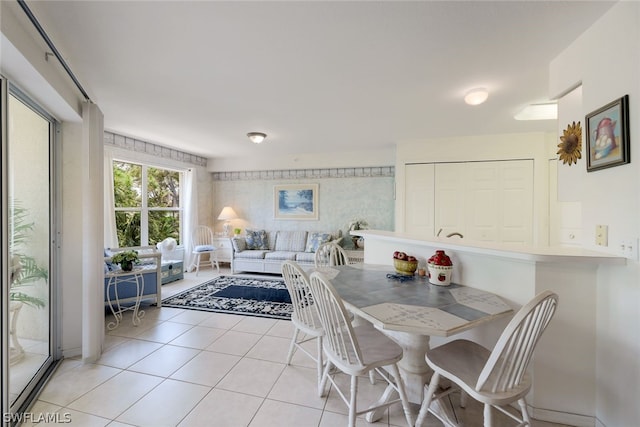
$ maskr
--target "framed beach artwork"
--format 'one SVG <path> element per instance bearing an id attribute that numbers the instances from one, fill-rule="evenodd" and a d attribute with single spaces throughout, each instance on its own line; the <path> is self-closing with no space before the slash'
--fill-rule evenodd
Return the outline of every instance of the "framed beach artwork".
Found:
<path id="1" fill-rule="evenodd" d="M 274 215 L 275 219 L 307 220 L 318 220 L 318 184 L 291 184 L 287 185 L 276 185 L 274 188 Z"/>
<path id="2" fill-rule="evenodd" d="M 630 163 L 629 117 L 628 106 L 628 94 L 594 111 L 586 116 L 586 145 L 588 149 L 587 162 L 587 172 L 596 170 Z"/>

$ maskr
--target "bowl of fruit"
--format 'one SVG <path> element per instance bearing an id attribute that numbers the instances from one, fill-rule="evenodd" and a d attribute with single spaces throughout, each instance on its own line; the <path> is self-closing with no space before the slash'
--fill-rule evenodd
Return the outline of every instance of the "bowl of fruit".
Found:
<path id="1" fill-rule="evenodd" d="M 395 251 L 393 255 L 394 261 L 394 267 L 397 273 L 403 275 L 413 276 L 417 270 L 418 262 L 414 256 L 408 255 L 404 252 L 399 251 Z"/>

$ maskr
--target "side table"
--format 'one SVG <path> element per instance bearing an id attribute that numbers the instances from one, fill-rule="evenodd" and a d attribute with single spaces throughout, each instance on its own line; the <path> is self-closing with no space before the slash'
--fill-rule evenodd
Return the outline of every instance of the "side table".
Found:
<path id="1" fill-rule="evenodd" d="M 231 264 L 233 260 L 232 254 L 233 250 L 231 238 L 222 236 L 216 236 L 213 240 L 213 244 L 217 249 L 216 253 L 218 261 Z"/>
<path id="2" fill-rule="evenodd" d="M 146 312 L 139 310 L 140 303 L 144 288 L 144 284 L 143 269 L 138 267 L 130 271 L 116 270 L 105 275 L 108 279 L 107 292 L 109 306 L 114 316 L 115 320 L 107 325 L 107 330 L 112 330 L 119 326 L 123 316 L 123 312 L 133 310 L 132 322 L 134 326 L 138 326 Z M 118 296 L 118 286 L 131 286 L 136 286 L 136 296 L 133 306 L 121 306 Z M 114 300 L 111 299 L 110 287 L 114 287 Z"/>

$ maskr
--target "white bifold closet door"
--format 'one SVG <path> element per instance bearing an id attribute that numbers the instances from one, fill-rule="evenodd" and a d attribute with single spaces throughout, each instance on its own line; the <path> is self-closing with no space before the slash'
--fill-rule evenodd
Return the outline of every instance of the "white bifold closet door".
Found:
<path id="1" fill-rule="evenodd" d="M 458 162 L 430 164 L 413 164 L 405 166 L 405 231 L 422 237 L 434 236 L 440 233 L 440 238 L 453 233 L 460 233 L 467 239 L 481 241 L 529 244 L 533 243 L 533 160 L 507 160 L 500 161 Z"/>

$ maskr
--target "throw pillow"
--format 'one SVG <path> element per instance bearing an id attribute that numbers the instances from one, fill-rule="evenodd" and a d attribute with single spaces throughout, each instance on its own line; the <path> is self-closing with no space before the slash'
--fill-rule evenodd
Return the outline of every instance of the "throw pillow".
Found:
<path id="1" fill-rule="evenodd" d="M 256 249 L 265 250 L 269 249 L 268 244 L 267 234 L 265 230 L 252 230 L 246 229 L 246 237 L 247 249 Z"/>
<path id="2" fill-rule="evenodd" d="M 306 248 L 305 252 L 311 252 L 315 253 L 320 245 L 330 241 L 332 237 L 330 233 L 311 232 L 308 236 Z"/>
<path id="3" fill-rule="evenodd" d="M 113 265 L 113 264 L 110 260 L 109 262 L 105 262 L 105 266 L 106 268 L 105 273 L 113 271 L 117 269 L 117 267 Z M 115 254 L 109 249 L 105 248 L 104 251 L 104 257 L 111 257 Z"/>
<path id="4" fill-rule="evenodd" d="M 195 252 L 204 252 L 211 251 L 215 250 L 214 246 L 210 245 L 196 245 L 194 249 Z"/>
<path id="5" fill-rule="evenodd" d="M 232 240 L 232 244 L 235 252 L 241 252 L 248 248 L 247 247 L 245 238 L 241 237 L 233 237 Z"/>

